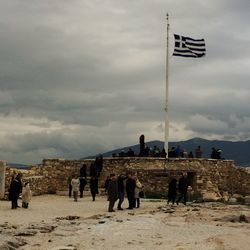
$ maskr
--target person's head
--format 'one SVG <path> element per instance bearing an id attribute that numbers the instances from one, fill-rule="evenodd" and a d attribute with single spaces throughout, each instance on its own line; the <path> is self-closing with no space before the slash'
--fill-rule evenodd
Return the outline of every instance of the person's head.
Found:
<path id="1" fill-rule="evenodd" d="M 111 175 L 110 173 L 110 178 L 111 180 L 115 180 L 116 178 L 116 176 L 113 172 Z"/>
<path id="2" fill-rule="evenodd" d="M 29 182 L 25 182 L 24 185 L 24 187 L 28 186 L 27 187 L 29 186 Z"/>
<path id="3" fill-rule="evenodd" d="M 183 172 L 182 175 L 185 179 L 187 177 L 187 173 L 185 172 Z"/>

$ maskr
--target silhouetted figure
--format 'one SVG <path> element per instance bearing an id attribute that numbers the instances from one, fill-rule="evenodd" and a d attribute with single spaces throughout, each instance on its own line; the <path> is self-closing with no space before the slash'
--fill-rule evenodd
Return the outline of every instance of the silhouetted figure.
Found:
<path id="1" fill-rule="evenodd" d="M 193 152 L 191 150 L 188 155 L 188 158 L 194 158 Z"/>
<path id="2" fill-rule="evenodd" d="M 126 155 L 123 149 L 119 154 L 119 157 L 125 157 Z"/>
<path id="3" fill-rule="evenodd" d="M 202 152 L 203 154 L 201 147 L 202 146 L 198 146 L 195 150 L 195 157 L 198 158 L 202 158 Z"/>
<path id="4" fill-rule="evenodd" d="M 160 157 L 160 149 L 155 145 L 153 148 L 152 156 L 155 157 Z"/>
<path id="5" fill-rule="evenodd" d="M 174 204 L 176 199 L 177 191 L 177 181 L 174 177 L 170 182 L 168 188 L 168 203 L 171 202 L 173 203 L 171 204 Z"/>
<path id="6" fill-rule="evenodd" d="M 140 149 L 139 156 L 143 156 L 141 157 L 145 156 L 145 151 L 144 153 L 145 149 L 145 137 L 143 134 L 139 137 Z"/>
<path id="7" fill-rule="evenodd" d="M 134 208 L 135 198 L 135 192 L 136 182 L 134 178 L 132 176 L 130 172 L 127 176 L 128 177 L 126 183 L 126 190 L 129 206 L 127 209 L 132 209 Z"/>
<path id="8" fill-rule="evenodd" d="M 17 203 L 19 196 L 20 188 L 20 184 L 17 178 L 18 177 L 14 177 L 11 182 L 9 190 L 9 199 L 11 202 L 11 207 L 12 209 L 16 209 L 18 207 L 18 203 Z"/>
<path id="9" fill-rule="evenodd" d="M 223 152 L 219 149 L 217 149 L 213 147 L 212 149 L 211 156 L 212 159 L 221 159 L 221 152 Z"/>
<path id="10" fill-rule="evenodd" d="M 79 188 L 80 194 L 80 198 L 83 198 L 83 192 L 87 183 L 86 177 L 79 177 L 79 181 L 80 183 Z"/>
<path id="11" fill-rule="evenodd" d="M 180 194 L 178 199 L 177 202 L 177 206 L 182 199 L 183 199 L 183 204 L 186 205 L 187 197 L 188 182 L 187 175 L 185 172 L 182 177 L 179 179 L 178 188 Z"/>
<path id="12" fill-rule="evenodd" d="M 176 152 L 175 147 L 172 147 L 170 151 L 169 152 L 169 158 L 176 158 Z"/>
<path id="13" fill-rule="evenodd" d="M 96 194 L 97 194 L 99 193 L 98 188 L 98 178 L 96 176 L 92 176 L 94 177 L 91 177 L 90 182 L 90 189 L 92 197 L 92 200 L 95 201 Z"/>
<path id="14" fill-rule="evenodd" d="M 118 186 L 115 174 L 111 174 L 110 177 L 111 180 L 110 181 L 108 187 L 108 197 L 109 205 L 108 212 L 114 212 L 114 205 L 118 197 Z"/>
<path id="15" fill-rule="evenodd" d="M 134 152 L 130 147 L 127 153 L 127 156 L 130 157 L 134 157 L 135 156 Z"/>
<path id="16" fill-rule="evenodd" d="M 164 147 L 161 152 L 161 156 L 162 158 L 166 158 L 166 154 L 167 155 Z"/>
<path id="17" fill-rule="evenodd" d="M 179 158 L 180 156 L 181 158 L 181 150 L 180 145 L 177 145 L 176 149 L 175 150 L 175 157 Z"/>

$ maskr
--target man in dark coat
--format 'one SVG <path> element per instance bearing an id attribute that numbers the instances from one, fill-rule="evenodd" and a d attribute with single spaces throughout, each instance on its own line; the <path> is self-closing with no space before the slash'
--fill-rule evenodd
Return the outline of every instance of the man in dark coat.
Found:
<path id="1" fill-rule="evenodd" d="M 108 186 L 108 197 L 109 205 L 108 212 L 114 212 L 114 209 L 113 208 L 118 197 L 118 186 L 116 178 L 116 175 L 115 174 L 111 174 L 110 176 L 110 180 Z"/>
<path id="2" fill-rule="evenodd" d="M 85 187 L 87 183 L 86 176 L 87 178 L 87 174 L 86 172 L 87 168 L 86 164 L 83 164 L 81 168 L 80 169 L 80 175 L 79 179 L 80 183 L 79 189 L 80 193 L 80 198 L 83 198 L 83 192 Z"/>
<path id="3" fill-rule="evenodd" d="M 18 206 L 18 201 L 19 195 L 22 191 L 22 187 L 21 176 L 19 173 L 16 177 L 15 176 L 11 182 L 9 190 L 9 199 L 11 202 L 11 207 L 12 209 L 16 209 Z"/>
<path id="4" fill-rule="evenodd" d="M 98 188 L 98 178 L 96 176 L 92 176 L 94 177 L 91 177 L 90 182 L 90 189 L 92 197 L 92 200 L 95 201 L 95 197 L 97 193 L 98 194 L 99 193 Z"/>
<path id="5" fill-rule="evenodd" d="M 117 179 L 118 187 L 118 198 L 119 200 L 117 208 L 119 210 L 123 210 L 123 208 L 121 206 L 124 200 L 125 192 L 124 181 L 125 181 L 127 177 L 126 178 L 125 174 L 120 174 L 122 175 L 119 175 Z"/>
<path id="6" fill-rule="evenodd" d="M 133 209 L 135 204 L 135 192 L 136 182 L 134 178 L 132 176 L 130 172 L 127 176 L 126 187 L 127 196 L 129 205 L 130 206 L 126 209 Z"/>
<path id="7" fill-rule="evenodd" d="M 169 184 L 168 195 L 168 203 L 171 202 L 172 202 L 173 205 L 175 202 L 176 197 L 177 193 L 177 181 L 174 177 L 170 182 Z"/>
<path id="8" fill-rule="evenodd" d="M 183 173 L 183 175 L 179 180 L 178 188 L 180 195 L 177 201 L 177 206 L 183 197 L 183 201 L 184 205 L 186 205 L 187 197 L 188 181 L 187 177 L 187 173 Z"/>

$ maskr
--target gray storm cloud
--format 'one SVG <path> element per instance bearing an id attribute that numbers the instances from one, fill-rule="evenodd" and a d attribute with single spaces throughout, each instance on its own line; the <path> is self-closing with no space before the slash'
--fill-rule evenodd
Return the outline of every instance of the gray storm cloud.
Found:
<path id="1" fill-rule="evenodd" d="M 246 140 L 250 138 L 249 128 L 250 122 L 249 99 L 249 46 L 250 34 L 248 25 L 250 1 L 203 1 L 199 0 L 177 1 L 122 1 L 112 0 L 106 1 L 88 0 L 58 1 L 38 1 L 0 0 L 0 54 L 0 157 L 10 162 L 35 163 L 47 157 L 78 158 L 137 143 L 140 133 L 145 134 L 147 140 L 164 139 L 165 60 L 166 25 L 165 18 L 167 11 L 170 15 L 171 35 L 170 40 L 170 48 L 172 52 L 174 43 L 172 34 L 176 33 L 206 40 L 207 54 L 205 58 L 197 59 L 170 58 L 170 140 L 182 140 L 197 136 L 210 139 Z"/>

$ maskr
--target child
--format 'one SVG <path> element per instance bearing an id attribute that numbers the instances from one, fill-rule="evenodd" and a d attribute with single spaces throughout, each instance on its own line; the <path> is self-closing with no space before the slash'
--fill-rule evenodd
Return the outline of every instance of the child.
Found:
<path id="1" fill-rule="evenodd" d="M 22 192 L 22 207 L 24 208 L 28 208 L 29 203 L 31 199 L 31 190 L 28 182 L 27 181 L 24 185 Z"/>
<path id="2" fill-rule="evenodd" d="M 73 192 L 74 201 L 77 202 L 78 194 L 80 183 L 79 178 L 76 176 L 74 176 L 71 181 L 72 188 Z"/>

